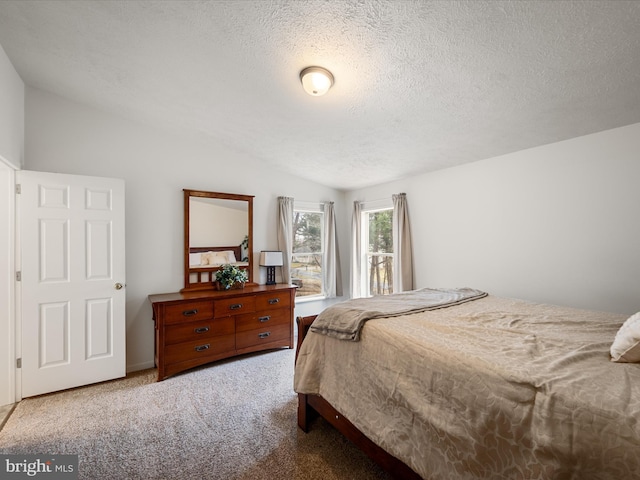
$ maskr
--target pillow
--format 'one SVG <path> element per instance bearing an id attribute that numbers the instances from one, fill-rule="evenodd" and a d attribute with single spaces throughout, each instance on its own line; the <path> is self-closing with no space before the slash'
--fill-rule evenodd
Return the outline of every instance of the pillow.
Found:
<path id="1" fill-rule="evenodd" d="M 197 266 L 201 264 L 201 258 L 202 254 L 200 253 L 190 253 L 189 256 L 189 265 L 193 266 Z"/>
<path id="2" fill-rule="evenodd" d="M 234 263 L 237 261 L 234 252 L 231 250 L 225 250 L 227 251 L 222 251 L 219 253 L 226 255 L 227 260 L 226 263 Z"/>
<path id="3" fill-rule="evenodd" d="M 221 252 L 210 252 L 210 254 L 208 260 L 210 265 L 220 265 L 228 263 L 227 255 Z"/>
<path id="4" fill-rule="evenodd" d="M 214 257 L 217 253 L 218 252 L 208 251 L 209 252 L 202 253 L 201 256 L 201 265 L 213 265 L 217 262 L 214 261 Z"/>
<path id="5" fill-rule="evenodd" d="M 627 319 L 618 331 L 610 350 L 611 356 L 611 360 L 615 362 L 624 362 L 629 363 L 636 362 L 640 362 L 640 311 Z"/>
<path id="6" fill-rule="evenodd" d="M 209 257 L 212 252 L 205 252 L 200 254 L 201 256 L 201 260 L 200 264 L 203 265 L 208 265 L 209 263 Z"/>

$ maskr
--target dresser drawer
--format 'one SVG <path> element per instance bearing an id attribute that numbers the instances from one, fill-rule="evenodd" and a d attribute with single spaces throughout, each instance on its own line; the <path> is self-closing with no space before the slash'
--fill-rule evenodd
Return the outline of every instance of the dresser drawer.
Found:
<path id="1" fill-rule="evenodd" d="M 278 324 L 258 329 L 249 330 L 236 333 L 236 347 L 238 350 L 256 345 L 270 343 L 278 341 L 288 341 L 290 338 L 290 330 L 291 326 L 288 324 Z"/>
<path id="2" fill-rule="evenodd" d="M 231 335 L 235 333 L 235 324 L 232 317 L 217 319 L 210 319 L 198 322 L 191 322 L 171 325 L 166 327 L 164 336 L 166 345 L 180 343 L 191 340 L 196 341 L 213 338 L 222 335 Z"/>
<path id="3" fill-rule="evenodd" d="M 256 311 L 275 308 L 286 308 L 290 306 L 291 302 L 291 296 L 289 292 L 272 292 L 274 293 L 261 294 L 256 297 Z"/>
<path id="4" fill-rule="evenodd" d="M 291 313 L 290 309 L 279 309 L 277 310 L 269 310 L 243 315 L 236 317 L 236 329 L 238 332 L 257 329 L 268 329 L 275 325 L 289 325 L 291 322 Z"/>
<path id="5" fill-rule="evenodd" d="M 251 295 L 220 300 L 216 300 L 214 309 L 216 318 L 247 313 L 255 312 L 255 296 Z"/>
<path id="6" fill-rule="evenodd" d="M 165 306 L 165 311 L 164 324 L 170 324 L 181 323 L 187 321 L 193 321 L 213 318 L 214 308 L 214 303 L 211 301 L 195 301 Z"/>
<path id="7" fill-rule="evenodd" d="M 189 341 L 177 344 L 167 345 L 164 352 L 165 357 L 164 359 L 167 364 L 176 363 L 201 358 L 218 355 L 222 353 L 228 352 L 232 354 L 235 352 L 235 334 L 217 336 L 213 339 L 202 338 L 195 341 Z"/>

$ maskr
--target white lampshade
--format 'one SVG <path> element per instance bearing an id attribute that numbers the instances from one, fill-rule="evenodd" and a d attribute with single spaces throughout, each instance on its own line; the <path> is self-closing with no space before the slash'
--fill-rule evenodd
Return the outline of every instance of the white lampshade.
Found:
<path id="1" fill-rule="evenodd" d="M 280 251 L 261 251 L 260 255 L 259 264 L 261 266 L 283 266 L 283 253 Z"/>
<path id="2" fill-rule="evenodd" d="M 300 78 L 304 89 L 307 93 L 313 96 L 320 96 L 326 94 L 333 84 L 334 82 L 334 77 L 329 71 L 321 67 L 308 67 L 302 70 L 300 74 Z"/>

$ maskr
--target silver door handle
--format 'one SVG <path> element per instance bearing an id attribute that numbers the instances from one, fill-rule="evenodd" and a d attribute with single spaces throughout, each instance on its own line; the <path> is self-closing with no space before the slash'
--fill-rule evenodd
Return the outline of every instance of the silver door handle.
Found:
<path id="1" fill-rule="evenodd" d="M 120 283 L 116 283 L 115 285 L 115 289 L 117 290 L 121 290 L 124 286 L 124 285 Z"/>

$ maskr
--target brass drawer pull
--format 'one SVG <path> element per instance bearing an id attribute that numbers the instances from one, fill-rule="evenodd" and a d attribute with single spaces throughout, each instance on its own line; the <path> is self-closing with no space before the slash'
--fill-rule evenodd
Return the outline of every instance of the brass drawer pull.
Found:
<path id="1" fill-rule="evenodd" d="M 208 350 L 210 348 L 210 344 L 206 344 L 204 345 L 200 345 L 195 347 L 195 351 L 197 351 L 199 352 Z"/>
<path id="2" fill-rule="evenodd" d="M 263 316 L 258 318 L 259 321 L 263 323 L 269 321 L 271 317 L 269 316 L 271 315 L 266 315 L 268 316 Z"/>
<path id="3" fill-rule="evenodd" d="M 258 337 L 262 339 L 266 338 L 270 336 L 271 332 L 264 332 L 259 334 L 258 333 Z"/>
<path id="4" fill-rule="evenodd" d="M 243 306 L 243 304 L 233 304 L 228 307 L 232 310 L 234 310 L 241 309 Z"/>
<path id="5" fill-rule="evenodd" d="M 191 309 L 193 310 L 189 310 L 183 311 L 183 315 L 186 316 L 193 316 L 197 314 L 198 312 L 198 310 L 196 309 Z"/>
<path id="6" fill-rule="evenodd" d="M 268 302 L 271 306 L 272 305 L 279 303 L 280 299 L 278 298 L 273 298 L 275 299 L 269 299 Z"/>
<path id="7" fill-rule="evenodd" d="M 207 326 L 203 327 L 195 328 L 194 331 L 195 333 L 199 334 L 208 332 L 210 328 L 208 327 L 210 326 Z"/>

